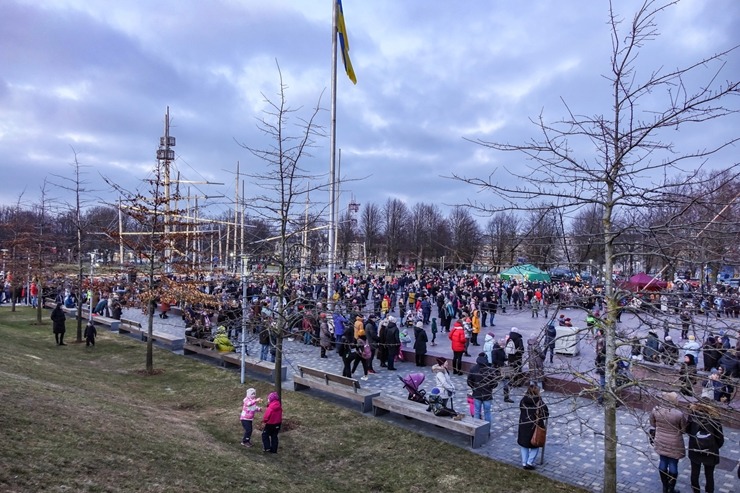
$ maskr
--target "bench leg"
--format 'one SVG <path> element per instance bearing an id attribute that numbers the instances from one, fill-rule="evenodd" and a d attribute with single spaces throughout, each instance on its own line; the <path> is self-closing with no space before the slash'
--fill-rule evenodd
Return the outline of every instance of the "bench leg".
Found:
<path id="1" fill-rule="evenodd" d="M 487 426 L 481 427 L 476 430 L 475 435 L 471 436 L 471 448 L 478 448 L 484 445 L 489 440 L 490 432 L 490 422 Z"/>
<path id="2" fill-rule="evenodd" d="M 363 414 L 368 412 L 373 408 L 372 403 L 372 397 L 367 396 L 361 404 L 361 411 Z"/>
<path id="3" fill-rule="evenodd" d="M 373 406 L 373 415 L 376 416 L 380 416 L 388 413 L 389 411 L 376 406 Z"/>

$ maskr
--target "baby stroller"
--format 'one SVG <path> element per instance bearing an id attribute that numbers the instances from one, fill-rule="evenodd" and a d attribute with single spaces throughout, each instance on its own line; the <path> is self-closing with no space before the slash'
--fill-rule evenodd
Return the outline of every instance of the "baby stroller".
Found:
<path id="1" fill-rule="evenodd" d="M 422 373 L 412 373 L 404 377 L 398 377 L 402 382 L 405 388 L 408 392 L 408 400 L 425 404 L 430 404 L 426 396 L 426 391 L 420 388 L 425 379 L 425 375 Z"/>

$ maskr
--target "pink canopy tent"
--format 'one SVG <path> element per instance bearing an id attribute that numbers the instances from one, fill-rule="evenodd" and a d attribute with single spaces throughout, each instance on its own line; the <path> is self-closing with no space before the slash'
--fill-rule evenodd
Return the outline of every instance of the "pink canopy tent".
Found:
<path id="1" fill-rule="evenodd" d="M 655 291 L 664 289 L 668 286 L 666 282 L 655 278 L 645 273 L 638 273 L 622 284 L 622 288 L 634 291 L 642 291 L 640 290 Z"/>

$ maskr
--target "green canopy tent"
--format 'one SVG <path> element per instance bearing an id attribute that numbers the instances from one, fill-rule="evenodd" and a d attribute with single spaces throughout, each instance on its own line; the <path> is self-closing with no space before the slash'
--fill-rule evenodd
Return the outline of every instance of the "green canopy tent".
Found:
<path id="1" fill-rule="evenodd" d="M 515 265 L 501 273 L 500 274 L 500 278 L 504 280 L 516 279 L 517 280 L 540 281 L 550 281 L 550 275 L 546 272 L 541 270 L 531 264 Z"/>

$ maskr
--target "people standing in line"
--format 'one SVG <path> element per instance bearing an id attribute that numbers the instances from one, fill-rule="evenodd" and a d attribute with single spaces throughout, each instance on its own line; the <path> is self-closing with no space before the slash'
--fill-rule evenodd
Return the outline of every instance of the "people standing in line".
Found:
<path id="1" fill-rule="evenodd" d="M 689 438 L 688 443 L 688 455 L 691 465 L 691 484 L 693 493 L 700 493 L 699 479 L 702 466 L 704 467 L 705 483 L 705 493 L 714 493 L 714 469 L 720 463 L 719 449 L 723 446 L 724 438 L 722 426 L 719 420 L 719 413 L 714 407 L 700 403 L 694 403 L 689 407 L 690 413 L 688 418 L 687 433 Z"/>
<path id="2" fill-rule="evenodd" d="M 453 359 L 452 364 L 453 370 L 453 374 L 458 375 L 462 375 L 462 357 L 465 352 L 466 342 L 465 333 L 463 326 L 462 319 L 458 319 L 452 327 L 448 335 L 451 342 L 451 348 L 453 352 Z"/>
<path id="3" fill-rule="evenodd" d="M 665 493 L 679 493 L 675 489 L 678 476 L 678 461 L 686 455 L 683 434 L 687 424 L 687 417 L 677 408 L 678 400 L 678 394 L 674 392 L 663 392 L 661 396 L 663 401 L 653 409 L 650 415 L 650 424 L 655 428 L 654 448 L 659 457 L 659 472 Z"/>
<path id="4" fill-rule="evenodd" d="M 244 432 L 243 437 L 241 441 L 241 445 L 247 447 L 252 447 L 251 438 L 253 427 L 253 419 L 256 412 L 262 411 L 258 404 L 262 402 L 262 399 L 256 397 L 256 391 L 253 387 L 246 390 L 246 395 L 243 401 L 242 410 L 240 414 L 240 419 Z"/>
<path id="5" fill-rule="evenodd" d="M 436 387 L 440 389 L 442 393 L 442 399 L 444 405 L 446 408 L 449 400 L 449 409 L 455 409 L 452 401 L 455 391 L 455 386 L 449 374 L 449 364 L 447 359 L 443 357 L 436 358 L 436 363 L 432 368 L 432 372 L 434 373 L 436 382 Z"/>
<path id="6" fill-rule="evenodd" d="M 481 352 L 476 359 L 476 363 L 471 369 L 468 375 L 467 382 L 468 387 L 472 390 L 472 396 L 474 405 L 473 413 L 473 417 L 491 422 L 491 407 L 493 396 L 493 391 L 497 385 L 497 381 L 494 368 L 491 366 L 485 353 Z"/>
<path id="7" fill-rule="evenodd" d="M 387 317 L 388 323 L 385 332 L 385 341 L 384 341 L 387 352 L 386 359 L 386 366 L 388 370 L 395 371 L 395 359 L 399 354 L 401 342 L 399 330 L 394 317 L 392 316 Z"/>
<path id="8" fill-rule="evenodd" d="M 538 386 L 534 385 L 530 385 L 519 403 L 520 413 L 518 428 L 517 442 L 520 447 L 520 451 L 523 468 L 529 470 L 536 469 L 534 464 L 540 448 L 532 445 L 532 438 L 535 432 L 535 425 L 546 427 L 546 421 L 549 416 L 549 410 L 540 395 L 540 390 Z"/>
<path id="9" fill-rule="evenodd" d="M 90 320 L 87 325 L 84 332 L 84 336 L 86 340 L 86 347 L 95 346 L 95 340 L 97 335 L 97 331 L 93 321 Z"/>
<path id="10" fill-rule="evenodd" d="M 432 346 L 436 346 L 436 336 L 438 331 L 437 320 L 436 318 L 432 318 L 431 325 L 431 329 L 432 337 L 431 344 Z"/>
<path id="11" fill-rule="evenodd" d="M 415 362 L 417 367 L 425 367 L 425 359 L 427 351 L 427 347 L 428 337 L 423 327 L 423 322 L 419 321 L 416 324 L 414 331 L 414 338 Z"/>
<path id="12" fill-rule="evenodd" d="M 279 440 L 278 435 L 281 428 L 283 411 L 280 400 L 277 392 L 271 392 L 268 396 L 268 404 L 263 417 L 263 429 L 262 433 L 263 451 L 267 453 L 277 453 Z"/>
<path id="13" fill-rule="evenodd" d="M 57 303 L 56 307 L 51 311 L 50 318 L 53 323 L 53 331 L 57 345 L 66 346 L 64 342 L 64 335 L 66 331 L 66 316 L 62 308 L 62 303 Z"/>

